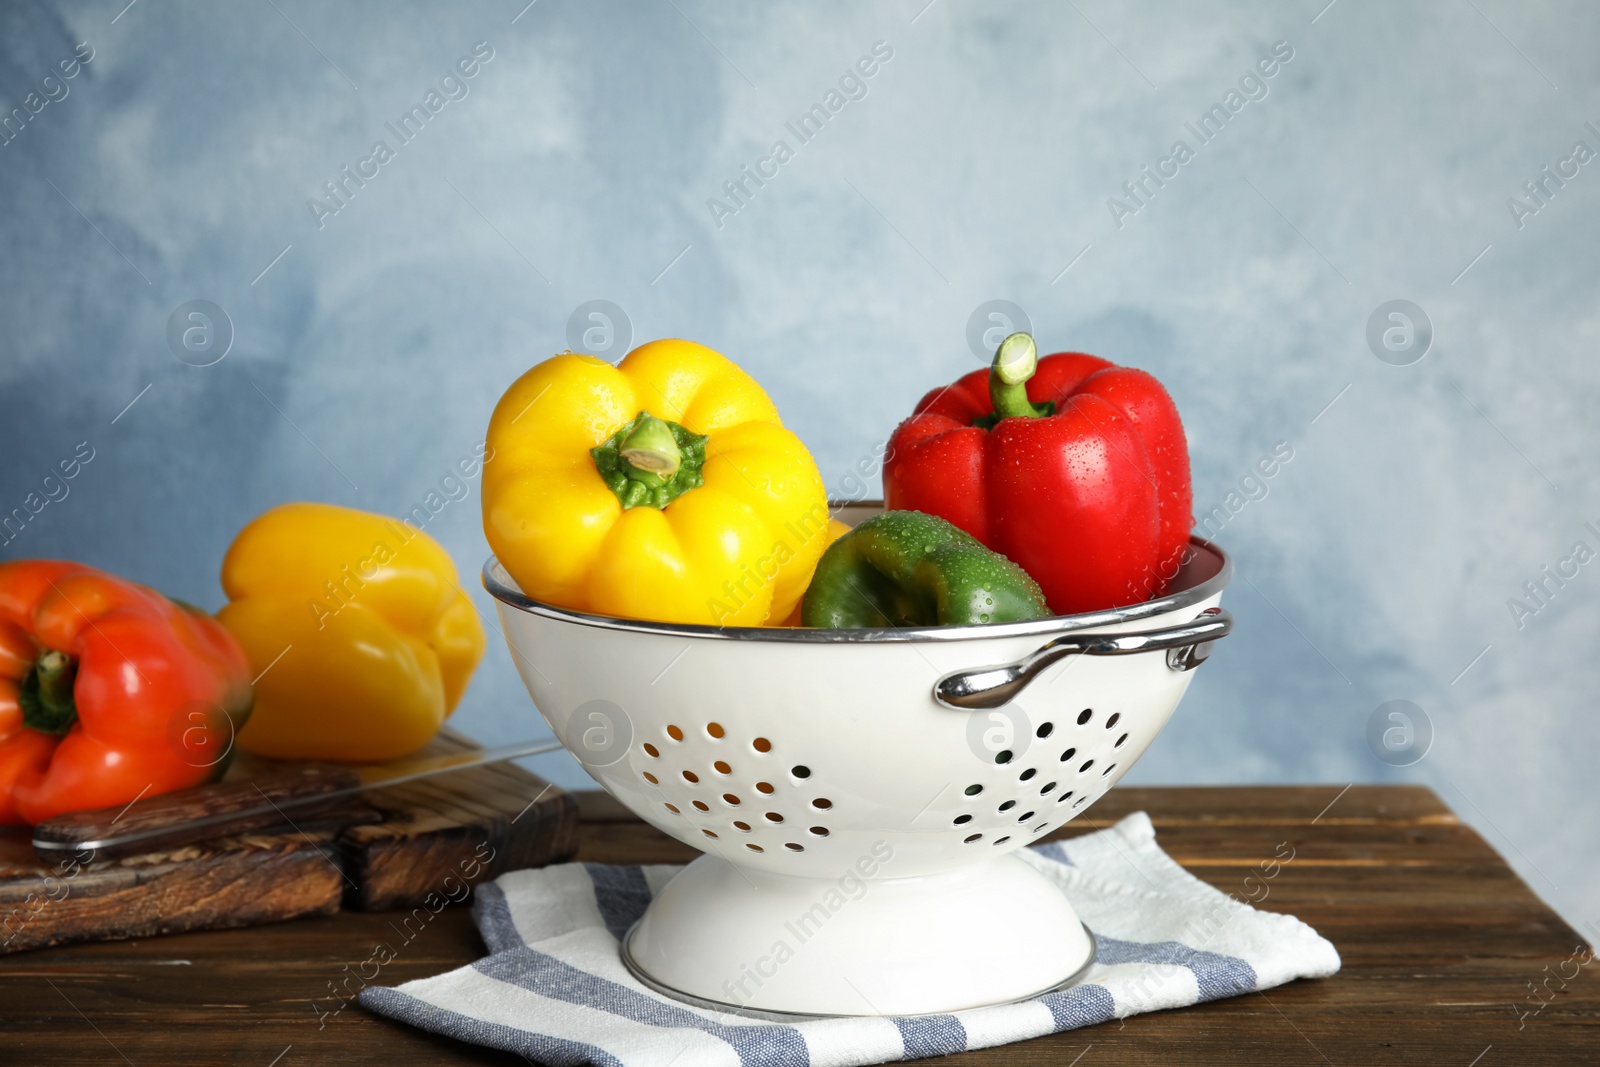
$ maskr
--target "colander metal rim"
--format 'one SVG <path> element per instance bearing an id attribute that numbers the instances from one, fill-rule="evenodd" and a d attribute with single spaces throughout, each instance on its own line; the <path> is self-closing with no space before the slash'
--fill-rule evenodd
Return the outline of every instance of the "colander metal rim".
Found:
<path id="1" fill-rule="evenodd" d="M 1215 574 L 1195 585 L 1152 600 L 1113 609 L 1021 622 L 923 628 L 811 628 L 714 626 L 697 624 L 680 624 L 588 614 L 534 600 L 521 591 L 492 554 L 483 566 L 482 581 L 486 590 L 503 604 L 534 615 L 595 628 L 691 638 L 780 643 L 838 643 L 861 644 L 932 641 L 945 642 L 1048 635 L 1139 620 L 1199 605 L 1222 591 L 1233 575 L 1233 560 L 1219 545 L 1193 534 L 1189 547 L 1216 557 L 1220 564 Z"/>

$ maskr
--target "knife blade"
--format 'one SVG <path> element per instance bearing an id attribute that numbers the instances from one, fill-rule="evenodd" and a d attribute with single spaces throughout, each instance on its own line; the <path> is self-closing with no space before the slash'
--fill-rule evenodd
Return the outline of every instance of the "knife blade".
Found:
<path id="1" fill-rule="evenodd" d="M 500 762 L 557 751 L 563 747 L 559 741 L 525 742 L 385 764 L 351 767 L 311 763 L 277 776 L 254 780 L 226 781 L 168 793 L 145 800 L 138 799 L 122 808 L 69 813 L 42 822 L 34 828 L 32 844 L 38 858 L 52 863 L 74 854 L 81 861 L 172 849 L 225 836 L 296 829 L 294 815 L 304 818 L 361 793 Z"/>

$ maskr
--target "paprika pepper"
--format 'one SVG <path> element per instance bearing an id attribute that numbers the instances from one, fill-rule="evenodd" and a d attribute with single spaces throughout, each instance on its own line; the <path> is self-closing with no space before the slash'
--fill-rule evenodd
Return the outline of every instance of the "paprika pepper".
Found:
<path id="1" fill-rule="evenodd" d="M 238 738 L 245 750 L 274 758 L 366 762 L 386 760 L 414 751 L 432 738 L 457 705 L 486 647 L 485 633 L 448 553 L 431 536 L 414 527 L 381 515 L 324 503 L 292 502 L 272 508 L 242 528 L 223 559 L 222 586 L 231 600 L 217 615 L 243 646 L 257 675 L 255 713 Z"/>
<path id="2" fill-rule="evenodd" d="M 1081 353 L 1060 353 L 1040 358 L 1030 335 L 1016 332 L 1001 342 L 992 365 L 927 394 L 892 436 L 883 476 L 887 508 L 919 510 L 945 518 L 1023 567 L 1041 586 L 1054 613 L 1068 614 L 1127 605 L 1159 596 L 1176 572 L 1188 542 L 1192 501 L 1187 445 L 1176 407 L 1160 383 L 1148 373 Z"/>
<path id="3" fill-rule="evenodd" d="M 220 778 L 231 758 L 233 731 L 247 720 L 251 704 L 249 664 L 238 644 L 212 617 L 142 586 L 76 563 L 22 559 L 0 564 L 0 824 L 37 823 L 65 812 L 111 807 Z"/>
<path id="4" fill-rule="evenodd" d="M 532 367 L 505 392 L 491 418 L 487 439 L 497 459 L 484 476 L 484 530 L 501 564 L 530 598 L 580 611 L 665 622 L 745 626 L 782 622 L 798 603 L 826 542 L 829 515 L 822 477 L 803 443 L 781 424 L 772 402 L 749 375 L 712 349 L 685 340 L 658 340 L 633 349 L 617 366 L 591 356 L 563 353 Z"/>
<path id="5" fill-rule="evenodd" d="M 833 543 L 824 553 L 802 603 L 802 623 L 814 627 L 906 627 L 1014 622 L 1049 616 L 1041 589 L 1023 569 L 947 521 L 916 511 L 886 511 L 861 523 Z"/>
<path id="6" fill-rule="evenodd" d="M 824 551 L 841 537 L 850 532 L 852 526 L 837 519 L 830 518 L 828 522 L 825 537 Z M 796 603 L 789 615 L 782 620 L 769 620 L 768 625 L 792 628 L 803 626 L 802 613 L 804 598 Z"/>

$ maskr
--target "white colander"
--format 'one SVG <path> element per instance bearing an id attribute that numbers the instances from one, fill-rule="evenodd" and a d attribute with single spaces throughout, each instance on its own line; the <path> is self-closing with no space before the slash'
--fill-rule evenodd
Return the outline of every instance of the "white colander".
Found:
<path id="1" fill-rule="evenodd" d="M 650 824 L 705 853 L 664 886 L 623 943 L 624 958 L 640 978 L 672 996 L 747 1014 L 895 1015 L 950 1011 L 1019 999 L 1072 981 L 1093 959 L 1093 941 L 1057 888 L 1011 853 L 1082 813 L 1117 782 L 1165 724 L 1210 645 L 1232 627 L 1217 604 L 1232 567 L 1222 550 L 1197 537 L 1167 596 L 1121 609 L 1021 623 L 923 629 L 827 630 L 686 626 L 585 615 L 530 600 L 492 558 L 483 570 L 516 664 L 539 710 L 560 740 L 608 792 Z M 851 506 L 839 517 L 859 521 L 873 509 Z"/>

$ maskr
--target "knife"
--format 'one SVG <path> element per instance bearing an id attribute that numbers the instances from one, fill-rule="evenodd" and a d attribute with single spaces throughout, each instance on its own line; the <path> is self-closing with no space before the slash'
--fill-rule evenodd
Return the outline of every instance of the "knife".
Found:
<path id="1" fill-rule="evenodd" d="M 36 856 L 52 863 L 74 854 L 81 861 L 172 849 L 202 841 L 245 833 L 280 832 L 297 829 L 294 815 L 306 820 L 337 802 L 365 792 L 514 759 L 554 752 L 564 747 L 557 741 L 527 742 L 387 764 L 351 767 L 322 764 L 305 764 L 286 773 L 257 780 L 224 781 L 134 801 L 123 808 L 76 812 L 52 818 L 35 826 L 32 842 Z"/>

